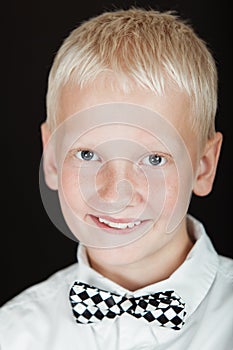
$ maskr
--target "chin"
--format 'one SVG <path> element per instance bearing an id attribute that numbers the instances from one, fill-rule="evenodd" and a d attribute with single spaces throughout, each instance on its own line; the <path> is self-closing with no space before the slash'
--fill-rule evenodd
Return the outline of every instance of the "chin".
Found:
<path id="1" fill-rule="evenodd" d="M 148 241 L 147 244 L 143 244 L 140 239 L 134 242 L 123 246 L 112 248 L 93 248 L 87 247 L 87 251 L 90 261 L 94 261 L 96 264 L 104 266 L 105 265 L 123 266 L 133 264 L 145 259 L 150 256 L 154 254 L 156 250 L 154 244 L 150 244 Z"/>
<path id="2" fill-rule="evenodd" d="M 96 265 L 104 266 L 108 265 L 121 266 L 140 263 L 145 263 L 156 254 L 162 251 L 173 238 L 173 234 L 165 235 L 163 230 L 161 230 L 161 227 L 153 227 L 150 231 L 140 238 L 128 244 L 117 247 L 111 248 L 99 248 L 87 247 L 87 251 L 90 261 L 94 261 Z"/>
<path id="3" fill-rule="evenodd" d="M 140 254 L 137 255 L 134 251 L 131 255 L 131 252 L 127 252 L 125 249 L 119 248 L 115 248 L 113 249 L 91 249 L 91 251 L 88 251 L 89 260 L 92 265 L 92 261 L 93 262 L 98 265 L 104 266 L 108 265 L 117 266 L 124 266 L 132 264 L 137 262 L 143 258 L 144 257 Z"/>

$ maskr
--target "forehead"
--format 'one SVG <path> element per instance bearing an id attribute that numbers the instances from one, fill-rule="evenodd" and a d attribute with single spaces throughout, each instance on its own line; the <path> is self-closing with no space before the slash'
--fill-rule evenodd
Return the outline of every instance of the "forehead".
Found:
<path id="1" fill-rule="evenodd" d="M 190 109 L 190 100 L 186 94 L 180 90 L 173 88 L 167 88 L 166 92 L 162 95 L 155 94 L 151 91 L 143 89 L 135 85 L 135 88 L 126 93 L 121 90 L 117 85 L 116 88 L 112 88 L 113 84 L 106 84 L 108 83 L 97 79 L 93 84 L 88 85 L 81 89 L 76 85 L 69 83 L 61 89 L 58 112 L 58 119 L 61 123 L 71 116 L 77 113 L 92 107 L 104 104 L 115 103 L 127 103 L 132 104 L 147 108 L 160 115 L 165 121 L 172 125 L 188 147 L 191 141 L 196 139 L 196 136 L 191 128 L 192 120 Z M 142 136 L 143 130 L 131 130 L 139 139 Z M 123 132 L 120 126 L 116 127 L 114 132 Z M 128 135 L 130 138 L 130 131 L 128 130 Z M 96 137 L 100 130 L 96 132 Z M 106 137 L 108 137 L 107 132 L 106 128 Z M 81 119 L 79 123 L 83 123 Z M 108 130 L 109 133 L 113 131 Z"/>
<path id="2" fill-rule="evenodd" d="M 95 127 L 90 130 L 88 130 L 79 136 L 77 132 L 77 138 L 74 136 L 68 139 L 75 141 L 70 144 L 71 148 L 80 148 L 84 149 L 86 148 L 112 154 L 130 154 L 138 151 L 141 152 L 151 151 L 158 152 L 167 152 L 171 150 L 172 146 L 177 145 L 177 138 L 175 134 L 170 140 L 162 135 L 152 130 L 148 130 L 142 127 L 133 125 L 123 125 L 119 123 Z"/>

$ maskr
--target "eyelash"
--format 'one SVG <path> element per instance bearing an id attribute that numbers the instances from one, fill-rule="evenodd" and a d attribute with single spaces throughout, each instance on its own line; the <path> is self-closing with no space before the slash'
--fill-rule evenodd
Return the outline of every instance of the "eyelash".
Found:
<path id="1" fill-rule="evenodd" d="M 142 158 L 141 162 L 143 165 L 150 166 L 159 167 L 163 166 L 167 163 L 170 156 L 166 154 L 166 155 L 158 153 L 159 152 L 154 152 Z M 100 161 L 101 159 L 96 153 L 89 149 L 77 149 L 72 152 L 74 157 L 79 159 L 82 161 Z M 95 159 L 91 158 L 92 159 L 84 159 L 81 155 L 82 152 L 87 152 L 92 153 Z M 152 160 L 152 157 L 161 158 L 157 160 L 161 162 L 158 164 L 152 164 L 149 159 L 151 158 Z M 148 159 L 148 162 L 145 160 Z M 79 154 L 79 156 L 76 155 Z"/>
<path id="2" fill-rule="evenodd" d="M 95 160 L 100 160 L 100 158 L 97 154 L 96 156 L 96 153 L 91 150 L 87 149 L 77 149 L 79 150 L 75 150 L 74 153 L 74 157 L 75 157 L 83 161 L 86 161 L 84 160 L 89 161 L 93 160 L 97 161 Z M 97 159 L 90 159 L 90 160 L 88 159 L 84 159 L 80 157 L 82 156 L 78 157 L 77 156 L 78 153 L 82 154 L 80 153 L 85 152 L 93 153 L 93 155 L 95 155 Z"/>
<path id="3" fill-rule="evenodd" d="M 146 159 L 150 159 L 150 157 L 153 158 L 151 157 L 156 157 L 159 162 L 158 158 L 160 158 L 161 162 L 162 163 L 156 164 L 152 164 L 149 160 L 148 163 L 144 162 L 141 162 L 145 165 L 150 166 L 156 166 L 161 167 L 166 164 L 168 160 L 165 156 L 158 153 L 153 153 L 143 158 L 142 161 Z"/>

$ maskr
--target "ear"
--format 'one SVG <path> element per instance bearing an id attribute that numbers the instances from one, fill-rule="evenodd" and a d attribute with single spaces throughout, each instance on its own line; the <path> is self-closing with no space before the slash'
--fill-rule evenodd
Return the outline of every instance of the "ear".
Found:
<path id="1" fill-rule="evenodd" d="M 49 188 L 53 190 L 57 190 L 58 188 L 58 175 L 56 163 L 55 151 L 55 147 L 53 142 L 50 142 L 51 138 L 51 132 L 46 122 L 44 122 L 41 126 L 41 133 L 43 149 L 43 167 L 45 178 L 46 183 Z"/>
<path id="2" fill-rule="evenodd" d="M 212 138 L 208 140 L 201 157 L 197 171 L 193 191 L 197 196 L 203 196 L 207 195 L 211 192 L 216 172 L 219 157 L 222 143 L 222 134 L 218 131 Z"/>

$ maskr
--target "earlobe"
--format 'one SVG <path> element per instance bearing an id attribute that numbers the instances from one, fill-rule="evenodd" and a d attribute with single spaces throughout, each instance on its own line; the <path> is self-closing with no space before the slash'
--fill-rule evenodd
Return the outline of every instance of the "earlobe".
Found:
<path id="1" fill-rule="evenodd" d="M 41 125 L 41 133 L 43 148 L 43 167 L 45 179 L 46 183 L 49 188 L 53 190 L 57 190 L 58 188 L 58 176 L 56 163 L 55 152 L 55 148 L 52 142 L 49 141 L 51 136 L 51 132 L 50 131 L 47 123 L 46 122 Z"/>
<path id="2" fill-rule="evenodd" d="M 216 172 L 219 157 L 222 143 L 222 133 L 218 132 L 209 140 L 208 140 L 199 163 L 198 169 L 197 170 L 195 182 L 193 190 L 194 193 L 199 196 L 206 196 L 211 192 Z"/>

